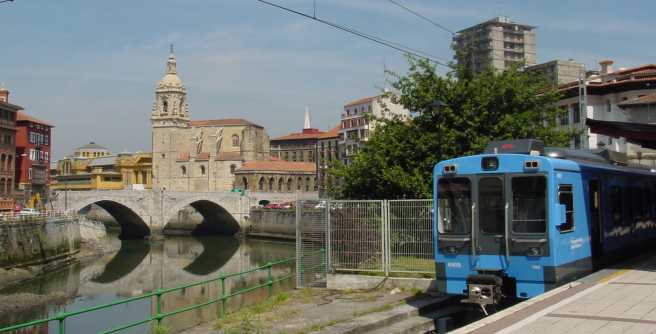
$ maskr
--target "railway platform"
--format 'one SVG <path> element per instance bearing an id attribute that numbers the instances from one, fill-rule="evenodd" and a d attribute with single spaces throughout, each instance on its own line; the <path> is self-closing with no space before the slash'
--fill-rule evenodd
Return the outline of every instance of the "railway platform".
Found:
<path id="1" fill-rule="evenodd" d="M 656 333 L 656 251 L 601 270 L 586 277 L 504 310 L 452 332 L 460 334 L 469 333 L 473 334 L 496 333 L 593 333 L 597 334 L 616 333 Z"/>

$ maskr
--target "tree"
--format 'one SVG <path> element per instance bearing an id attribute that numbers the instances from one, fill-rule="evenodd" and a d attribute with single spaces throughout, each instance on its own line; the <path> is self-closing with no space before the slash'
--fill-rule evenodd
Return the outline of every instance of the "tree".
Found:
<path id="1" fill-rule="evenodd" d="M 427 61 L 410 58 L 409 72 L 403 76 L 395 74 L 393 86 L 400 94 L 391 96 L 392 100 L 414 113 L 411 120 L 379 120 L 375 132 L 349 166 L 337 165 L 330 170 L 331 174 L 341 180 L 332 190 L 332 194 L 339 198 L 365 199 L 382 198 L 428 198 L 432 196 L 431 184 L 433 167 L 437 162 L 454 157 L 481 153 L 489 141 L 503 139 L 536 138 L 551 146 L 563 146 L 568 144 L 573 132 L 556 127 L 556 119 L 565 112 L 556 106 L 559 96 L 557 90 L 542 77 L 518 71 L 515 67 L 500 73 L 490 70 L 474 75 L 459 67 L 445 76 L 438 75 L 434 66 Z"/>

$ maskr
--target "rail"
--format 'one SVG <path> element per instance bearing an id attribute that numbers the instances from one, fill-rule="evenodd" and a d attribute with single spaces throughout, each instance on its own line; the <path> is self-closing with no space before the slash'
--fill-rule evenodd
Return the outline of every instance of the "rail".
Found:
<path id="1" fill-rule="evenodd" d="M 54 321 L 57 321 L 58 334 L 66 334 L 66 328 L 65 323 L 68 318 L 140 300 L 151 298 L 155 298 L 156 302 L 156 312 L 146 319 L 141 320 L 107 330 L 100 333 L 107 334 L 114 333 L 145 324 L 156 322 L 158 327 L 165 318 L 220 302 L 221 306 L 220 316 L 222 317 L 226 315 L 228 300 L 233 297 L 262 288 L 267 287 L 269 298 L 273 293 L 273 285 L 284 280 L 294 277 L 294 273 L 292 270 L 290 273 L 274 279 L 272 272 L 273 266 L 291 263 L 296 261 L 295 257 L 288 258 L 269 262 L 262 266 L 237 273 L 230 273 L 221 275 L 215 278 L 184 284 L 179 286 L 165 289 L 161 289 L 148 293 L 76 311 L 68 312 L 63 312 L 47 318 L 14 325 L 8 327 L 0 328 L 0 333 L 3 333 L 37 325 L 44 324 Z M 162 297 L 166 294 L 209 283 L 219 283 L 219 295 L 215 298 L 210 299 L 204 302 L 187 306 L 168 312 L 162 312 Z M 226 279 L 233 277 L 241 276 L 265 270 L 269 273 L 266 282 L 249 287 L 246 287 L 230 293 L 226 293 Z M 325 255 L 325 250 L 321 249 L 316 252 L 304 256 L 316 255 L 317 253 Z"/>

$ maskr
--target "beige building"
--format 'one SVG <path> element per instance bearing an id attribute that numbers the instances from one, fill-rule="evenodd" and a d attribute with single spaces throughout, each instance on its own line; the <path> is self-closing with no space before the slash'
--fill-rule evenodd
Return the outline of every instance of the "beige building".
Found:
<path id="1" fill-rule="evenodd" d="M 453 39 L 453 47 L 457 52 L 455 57 L 459 64 L 463 64 L 468 67 L 474 72 L 480 72 L 488 68 L 502 71 L 514 65 L 532 65 L 536 63 L 536 48 L 535 27 L 513 22 L 508 17 L 498 17 L 457 32 Z"/>
<path id="2" fill-rule="evenodd" d="M 339 137 L 339 143 L 342 147 L 343 153 L 341 157 L 344 164 L 349 164 L 362 146 L 369 140 L 371 134 L 375 129 L 377 119 L 390 119 L 394 117 L 406 118 L 410 117 L 410 112 L 401 105 L 393 103 L 390 97 L 385 95 L 378 95 L 352 101 L 346 104 L 341 115 L 341 127 Z"/>
<path id="3" fill-rule="evenodd" d="M 525 69 L 527 72 L 539 74 L 545 76 L 552 84 L 559 85 L 569 83 L 585 78 L 585 66 L 572 60 L 552 60 L 552 61 L 530 66 Z"/>
<path id="4" fill-rule="evenodd" d="M 112 155 L 110 151 L 106 148 L 93 142 L 87 144 L 80 147 L 75 150 L 74 155 L 75 157 L 88 158 L 96 158 L 101 157 L 108 156 Z"/>
<path id="5" fill-rule="evenodd" d="M 234 184 L 234 173 L 245 161 L 268 160 L 270 155 L 269 138 L 264 128 L 243 119 L 227 119 L 190 121 L 185 87 L 178 75 L 175 57 L 172 52 L 167 62 L 165 75 L 157 84 L 151 119 L 152 129 L 153 167 L 153 189 L 180 191 L 230 191 Z"/>
<path id="6" fill-rule="evenodd" d="M 285 161 L 300 162 L 315 162 L 316 160 L 318 139 L 324 132 L 311 127 L 311 125 L 308 111 L 306 111 L 304 125 L 304 127 L 301 132 L 297 132 L 271 139 L 270 145 L 271 147 L 271 156 Z"/>
<path id="7" fill-rule="evenodd" d="M 245 190 L 259 192 L 312 192 L 317 191 L 318 187 L 315 163 L 305 162 L 291 162 L 274 159 L 269 161 L 250 161 L 244 162 L 242 166 L 235 171 L 235 187 Z"/>

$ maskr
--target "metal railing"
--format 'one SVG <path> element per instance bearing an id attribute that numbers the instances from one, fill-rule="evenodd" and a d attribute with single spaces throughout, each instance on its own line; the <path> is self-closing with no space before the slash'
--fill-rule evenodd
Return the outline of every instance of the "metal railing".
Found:
<path id="1" fill-rule="evenodd" d="M 221 302 L 220 313 L 221 318 L 227 314 L 227 303 L 230 298 L 262 288 L 267 288 L 269 298 L 273 293 L 273 284 L 295 277 L 292 269 L 289 273 L 277 278 L 273 278 L 272 267 L 279 265 L 290 264 L 297 260 L 292 257 L 266 263 L 265 265 L 237 273 L 224 274 L 214 278 L 181 285 L 171 288 L 161 289 L 148 293 L 76 311 L 60 313 L 47 318 L 0 328 L 0 333 L 12 331 L 24 328 L 48 323 L 53 321 L 57 321 L 57 334 L 66 334 L 66 319 L 88 313 L 113 307 L 144 299 L 155 299 L 156 307 L 155 313 L 148 318 L 100 332 L 104 334 L 115 333 L 145 324 L 152 323 L 159 326 L 165 318 L 213 304 Z M 205 284 L 218 283 L 218 296 L 203 302 L 183 307 L 167 312 L 162 312 L 162 298 L 166 294 Z M 262 271 L 267 271 L 267 278 L 265 282 L 249 287 L 243 288 L 233 292 L 226 292 L 226 280 L 233 277 L 240 277 Z M 324 249 L 316 251 L 325 254 Z M 306 254 L 310 257 L 315 254 Z"/>
<path id="2" fill-rule="evenodd" d="M 296 274 L 297 272 L 296 285 L 297 288 L 317 287 L 326 287 L 327 261 L 325 252 L 321 251 L 327 247 L 326 228 L 325 222 L 327 218 L 326 201 L 315 201 L 301 200 L 296 202 L 296 251 L 298 260 L 296 264 Z"/>
<path id="3" fill-rule="evenodd" d="M 411 273 L 434 274 L 433 232 L 432 219 L 433 212 L 431 199 L 413 199 L 409 200 L 350 200 L 330 201 L 327 205 L 328 210 L 326 222 L 327 228 L 329 270 L 339 272 L 379 272 L 389 277 L 390 273 Z"/>

